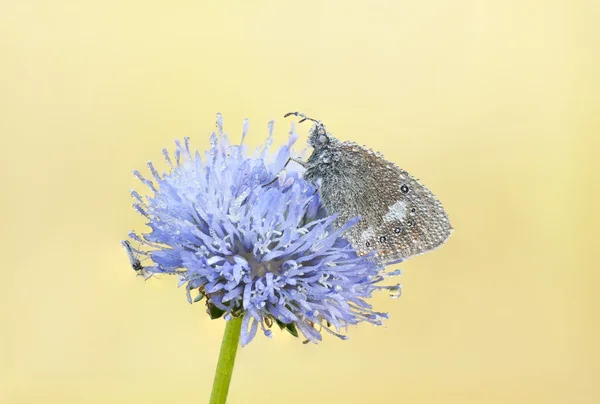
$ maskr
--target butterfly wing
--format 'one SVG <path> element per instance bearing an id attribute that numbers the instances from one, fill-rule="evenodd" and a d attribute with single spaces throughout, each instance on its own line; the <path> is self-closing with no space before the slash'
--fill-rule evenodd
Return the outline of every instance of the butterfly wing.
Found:
<path id="1" fill-rule="evenodd" d="M 379 154 L 349 142 L 334 144 L 329 152 L 330 162 L 326 167 L 319 167 L 317 176 L 321 179 L 320 192 L 324 205 L 329 213 L 341 213 L 336 224 L 340 225 L 357 216 L 361 217 L 359 223 L 348 230 L 344 235 L 359 253 L 364 254 L 376 251 L 378 261 L 385 265 L 401 261 L 413 256 L 425 253 L 441 246 L 450 236 L 452 229 L 447 215 L 442 205 L 432 192 L 422 185 L 406 171 L 387 161 Z"/>

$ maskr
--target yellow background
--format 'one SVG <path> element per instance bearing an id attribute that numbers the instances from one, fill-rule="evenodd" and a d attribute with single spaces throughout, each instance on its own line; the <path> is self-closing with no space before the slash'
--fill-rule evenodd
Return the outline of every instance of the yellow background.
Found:
<path id="1" fill-rule="evenodd" d="M 420 178 L 444 203 L 456 231 L 444 248 L 401 265 L 405 295 L 396 301 L 381 293 L 372 302 L 392 315 L 385 328 L 366 325 L 352 328 L 347 343 L 328 336 L 321 345 L 306 345 L 278 331 L 272 341 L 261 336 L 239 353 L 230 396 L 230 403 L 597 403 L 599 364 L 598 263 L 591 254 L 597 250 L 599 219 L 599 100 L 600 9 L 594 1 L 303 1 L 196 1 L 117 1 L 3 1 L 0 7 L 0 304 L 0 403 L 200 403 L 207 402 L 224 322 L 208 320 L 201 305 L 190 306 L 173 279 L 136 280 L 118 243 L 130 229 L 144 230 L 142 219 L 130 207 L 129 188 L 139 186 L 129 171 L 161 158 L 161 148 L 173 146 L 173 139 L 191 135 L 194 147 L 206 148 L 216 112 L 223 112 L 227 131 L 238 137 L 244 116 L 251 119 L 248 141 L 255 146 L 265 139 L 268 119 L 276 118 L 276 143 L 286 141 L 289 122 L 281 116 L 290 110 L 303 111 L 323 120 L 338 138 L 365 143 Z M 305 137 L 309 126 L 298 126 Z"/>

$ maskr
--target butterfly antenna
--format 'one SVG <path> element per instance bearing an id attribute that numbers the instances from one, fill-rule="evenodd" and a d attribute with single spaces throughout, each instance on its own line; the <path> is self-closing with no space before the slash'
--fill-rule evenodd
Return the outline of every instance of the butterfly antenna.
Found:
<path id="1" fill-rule="evenodd" d="M 312 118 L 306 116 L 305 114 L 297 112 L 290 112 L 286 114 L 285 113 L 284 118 L 293 115 L 302 118 L 299 122 L 300 123 L 305 122 L 303 121 L 309 120 L 314 122 L 318 124 L 322 124 L 321 122 Z"/>

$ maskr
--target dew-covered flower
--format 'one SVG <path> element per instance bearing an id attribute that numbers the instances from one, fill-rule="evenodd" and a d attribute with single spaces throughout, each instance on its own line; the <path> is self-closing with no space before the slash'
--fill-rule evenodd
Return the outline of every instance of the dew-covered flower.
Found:
<path id="1" fill-rule="evenodd" d="M 323 330 L 345 339 L 341 332 L 351 325 L 363 322 L 379 325 L 388 315 L 374 311 L 366 300 L 378 289 L 399 290 L 399 285 L 381 286 L 383 279 L 400 271 L 386 273 L 367 256 L 359 256 L 343 237 L 344 230 L 356 223 L 357 218 L 342 228 L 334 228 L 335 212 L 325 212 L 320 203 L 319 195 L 313 185 L 303 180 L 300 172 L 293 170 L 292 163 L 282 172 L 287 159 L 295 156 L 292 146 L 298 137 L 292 124 L 288 143 L 272 154 L 273 122 L 269 123 L 269 134 L 266 144 L 250 154 L 243 143 L 248 130 L 248 121 L 244 122 L 242 138 L 240 145 L 231 145 L 222 130 L 222 120 L 218 114 L 216 132 L 211 135 L 209 150 L 204 153 L 190 150 L 189 138 L 185 138 L 183 144 L 177 141 L 174 153 L 162 150 L 169 168 L 162 176 L 152 164 L 148 163 L 153 179 L 146 179 L 138 171 L 133 172 L 151 191 L 151 196 L 143 197 L 133 190 L 134 208 L 147 218 L 151 232 L 141 235 L 131 232 L 129 236 L 146 247 L 135 252 L 148 256 L 153 263 L 143 269 L 152 274 L 177 274 L 181 285 L 186 285 L 188 299 L 191 303 L 205 299 L 209 315 L 213 318 L 243 317 L 241 341 L 244 346 L 253 339 L 259 327 L 269 337 L 274 323 L 297 336 L 299 330 L 308 341 L 318 342 Z"/>

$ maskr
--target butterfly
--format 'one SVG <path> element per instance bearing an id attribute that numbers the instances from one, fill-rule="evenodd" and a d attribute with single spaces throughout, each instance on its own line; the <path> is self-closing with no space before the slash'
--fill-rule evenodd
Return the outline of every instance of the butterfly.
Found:
<path id="1" fill-rule="evenodd" d="M 339 227 L 355 217 L 360 217 L 358 223 L 345 231 L 344 236 L 360 255 L 374 254 L 376 261 L 383 265 L 393 264 L 436 249 L 446 242 L 453 230 L 446 212 L 437 197 L 413 176 L 393 163 L 386 160 L 381 154 L 348 141 L 340 141 L 331 134 L 323 123 L 298 112 L 289 112 L 285 117 L 292 115 L 302 118 L 299 122 L 310 121 L 315 122 L 309 133 L 308 143 L 314 149 L 306 161 L 291 157 L 286 163 L 294 161 L 304 166 L 304 179 L 318 185 L 318 190 L 324 207 L 329 214 L 339 213 L 335 225 Z"/>

